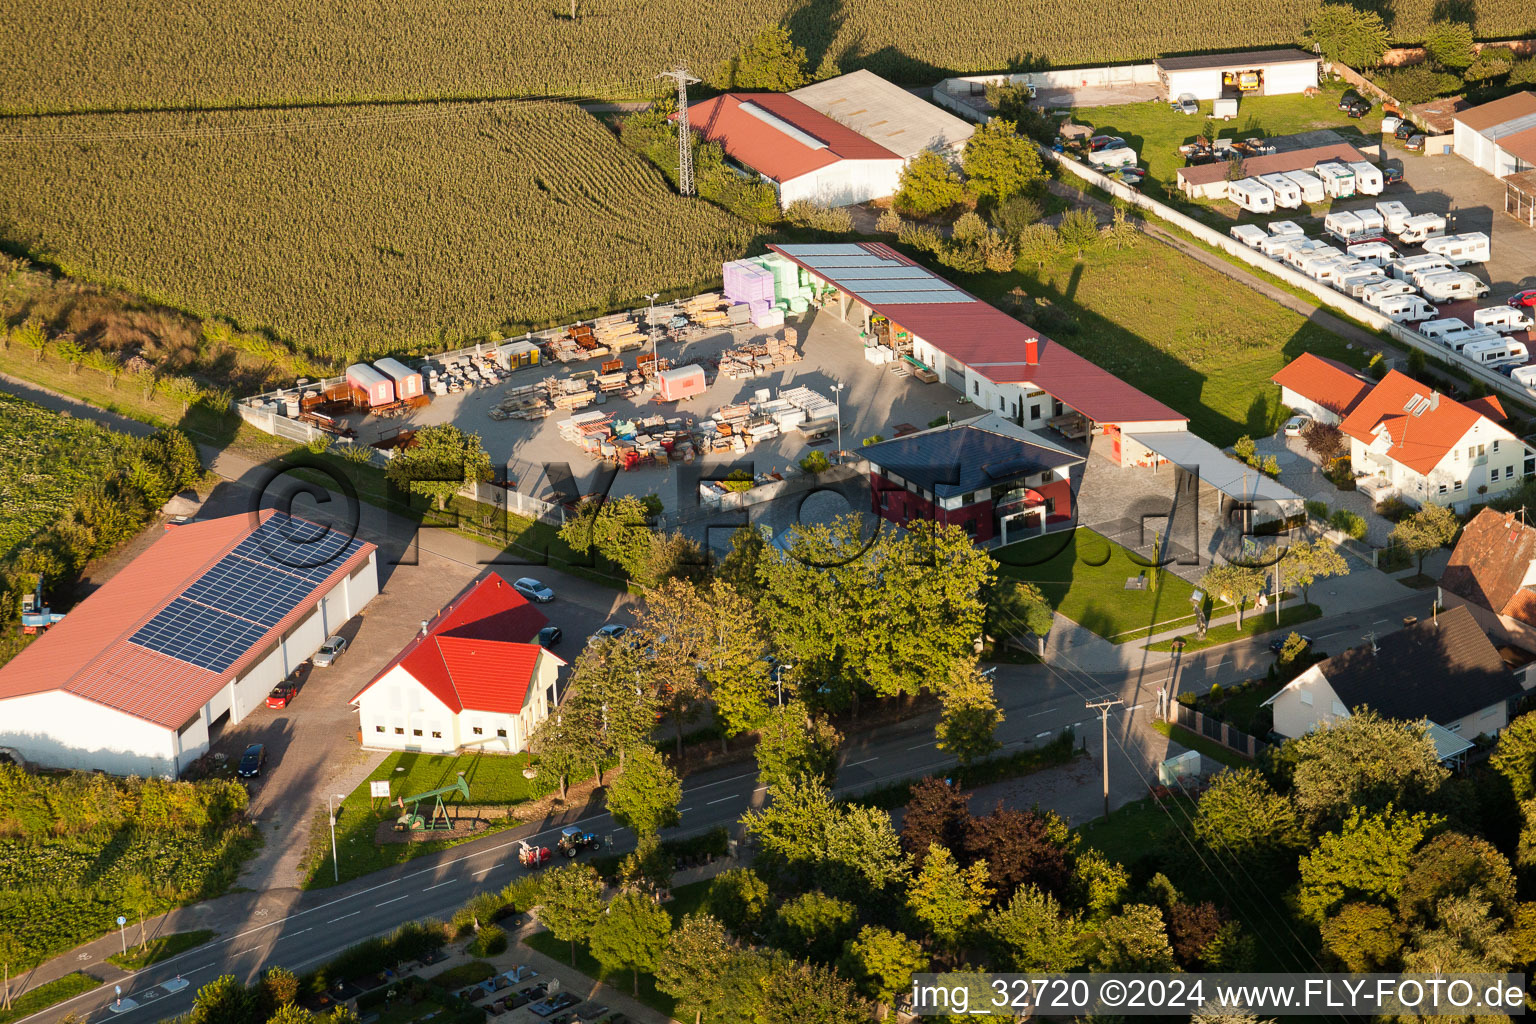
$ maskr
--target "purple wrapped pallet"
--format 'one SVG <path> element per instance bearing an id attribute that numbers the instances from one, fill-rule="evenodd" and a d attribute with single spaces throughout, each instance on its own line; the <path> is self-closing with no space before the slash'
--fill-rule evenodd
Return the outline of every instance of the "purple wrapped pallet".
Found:
<path id="1" fill-rule="evenodd" d="M 723 289 L 727 300 L 736 303 L 747 303 L 762 299 L 773 300 L 773 274 L 751 261 L 741 260 L 727 263 L 723 265 Z"/>

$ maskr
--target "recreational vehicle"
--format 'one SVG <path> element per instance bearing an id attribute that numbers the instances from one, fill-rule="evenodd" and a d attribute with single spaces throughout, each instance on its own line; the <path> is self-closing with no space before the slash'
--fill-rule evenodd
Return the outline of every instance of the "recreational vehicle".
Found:
<path id="1" fill-rule="evenodd" d="M 1388 277 L 1366 286 L 1361 292 L 1360 298 L 1368 305 L 1374 308 L 1380 308 L 1379 303 L 1388 298 L 1396 296 L 1416 294 L 1416 290 L 1407 282 Z"/>
<path id="2" fill-rule="evenodd" d="M 1423 250 L 1444 256 L 1457 266 L 1486 262 L 1490 255 L 1490 239 L 1484 232 L 1472 232 L 1461 234 L 1440 236 L 1429 239 L 1423 243 Z"/>
<path id="3" fill-rule="evenodd" d="M 1246 178 L 1228 183 L 1228 198 L 1241 209 L 1255 213 L 1270 213 L 1275 209 L 1275 196 L 1272 190 L 1254 178 Z"/>
<path id="4" fill-rule="evenodd" d="M 1291 180 L 1299 189 L 1303 201 L 1307 203 L 1320 203 L 1325 200 L 1326 192 L 1323 182 L 1316 176 L 1304 170 L 1284 172 L 1284 176 Z"/>
<path id="5" fill-rule="evenodd" d="M 1442 215 L 1430 213 L 1411 216 L 1404 221 L 1398 237 L 1405 245 L 1421 244 L 1427 240 L 1445 234 L 1446 220 Z"/>
<path id="6" fill-rule="evenodd" d="M 1375 204 L 1376 211 L 1381 214 L 1384 220 L 1386 229 L 1390 234 L 1397 235 L 1402 231 L 1404 224 L 1411 214 L 1407 206 L 1399 201 L 1382 201 Z"/>
<path id="7" fill-rule="evenodd" d="M 1350 238 L 1360 235 L 1362 231 L 1361 221 L 1355 213 L 1346 211 L 1329 212 L 1324 218 L 1324 228 L 1327 233 L 1337 239 L 1347 243 Z"/>
<path id="8" fill-rule="evenodd" d="M 1385 243 L 1373 241 L 1349 245 L 1346 250 L 1349 255 L 1377 267 L 1383 267 L 1388 263 L 1398 258 L 1398 254 L 1390 246 Z"/>
<path id="9" fill-rule="evenodd" d="M 1317 164 L 1313 170 L 1323 183 L 1326 194 L 1333 198 L 1346 198 L 1355 194 L 1355 181 L 1353 172 L 1345 164 L 1331 161 Z"/>
<path id="10" fill-rule="evenodd" d="M 1432 301 L 1444 301 L 1436 299 L 1425 290 L 1425 281 L 1432 277 L 1441 275 L 1461 273 L 1454 268 L 1432 265 L 1425 265 L 1410 271 L 1407 279 L 1412 283 Z"/>
<path id="11" fill-rule="evenodd" d="M 1256 179 L 1270 189 L 1274 195 L 1274 202 L 1277 207 L 1290 209 L 1299 208 L 1303 200 L 1300 188 L 1284 174 L 1261 174 Z"/>
<path id="12" fill-rule="evenodd" d="M 1461 353 L 1464 358 L 1473 363 L 1491 368 L 1507 365 L 1523 365 L 1529 357 L 1526 345 L 1520 341 L 1504 338 L 1481 340 L 1466 344 Z"/>
<path id="13" fill-rule="evenodd" d="M 1257 244 L 1256 248 L 1265 255 L 1277 260 L 1283 260 L 1291 247 L 1299 242 L 1306 242 L 1303 236 L 1279 235 L 1269 235 Z"/>
<path id="14" fill-rule="evenodd" d="M 1352 162 L 1347 165 L 1354 174 L 1356 190 L 1361 194 L 1370 195 L 1380 195 L 1384 189 L 1384 179 L 1380 168 L 1367 162 Z"/>
<path id="15" fill-rule="evenodd" d="M 1441 273 L 1433 273 L 1422 277 L 1417 281 L 1425 298 L 1434 303 L 1442 303 L 1466 299 L 1473 299 L 1481 296 L 1490 290 L 1488 285 L 1469 273 L 1454 271 L 1448 271 Z"/>
<path id="16" fill-rule="evenodd" d="M 1365 264 L 1338 275 L 1334 286 L 1346 294 L 1357 299 L 1363 297 L 1366 288 L 1374 284 L 1384 281 L 1383 270 L 1379 267 Z"/>
<path id="17" fill-rule="evenodd" d="M 1385 221 L 1380 213 L 1369 207 L 1354 211 L 1360 221 L 1362 232 L 1375 236 L 1382 236 L 1385 231 Z"/>
<path id="18" fill-rule="evenodd" d="M 1251 249 L 1259 249 L 1262 243 L 1271 237 L 1264 229 L 1255 225 L 1244 224 L 1232 227 L 1229 231 L 1229 235 Z"/>
<path id="19" fill-rule="evenodd" d="M 1270 234 L 1279 237 L 1288 237 L 1297 238 L 1304 237 L 1305 233 L 1301 226 L 1294 221 L 1286 220 L 1278 220 L 1269 222 L 1268 229 Z"/>
<path id="20" fill-rule="evenodd" d="M 1490 341 L 1501 344 L 1505 339 L 1494 331 L 1484 328 L 1471 328 L 1450 338 L 1441 339 L 1448 349 L 1460 356 L 1469 345 Z"/>
<path id="21" fill-rule="evenodd" d="M 1300 269 L 1302 273 L 1323 284 L 1334 285 L 1342 274 L 1354 271 L 1359 264 L 1340 254 L 1332 254 L 1312 258 L 1304 263 Z"/>
<path id="22" fill-rule="evenodd" d="M 1392 275 L 1401 280 L 1412 280 L 1414 273 L 1426 268 L 1436 268 L 1444 270 L 1451 270 L 1455 267 L 1443 257 L 1433 254 L 1421 254 L 1412 256 L 1403 257 L 1391 263 L 1390 268 Z"/>
<path id="23" fill-rule="evenodd" d="M 1536 396 L 1536 366 L 1520 366 L 1513 369 L 1509 374 L 1512 380 L 1532 394 Z"/>
<path id="24" fill-rule="evenodd" d="M 1441 318 L 1427 321 L 1417 328 L 1419 333 L 1432 340 L 1446 341 L 1473 329 L 1471 326 L 1459 318 Z"/>
<path id="25" fill-rule="evenodd" d="M 1122 145 L 1114 148 L 1104 149 L 1092 152 L 1088 156 L 1089 161 L 1097 168 L 1101 170 L 1111 170 L 1136 164 L 1138 159 L 1136 151 L 1127 146 Z"/>
<path id="26" fill-rule="evenodd" d="M 1520 310 L 1508 305 L 1501 305 L 1478 309 L 1473 314 L 1473 322 L 1478 325 L 1488 327 L 1502 333 L 1529 330 L 1533 325 L 1532 317 Z"/>
<path id="27" fill-rule="evenodd" d="M 1435 309 L 1424 298 L 1416 294 L 1405 294 L 1383 298 L 1376 307 L 1383 315 L 1397 323 L 1407 323 L 1425 320 L 1435 315 Z"/>
<path id="28" fill-rule="evenodd" d="M 1304 263 L 1314 258 L 1341 254 L 1340 250 L 1320 240 L 1300 239 L 1291 241 L 1289 245 L 1283 252 L 1283 260 L 1292 267 L 1299 270 Z"/>

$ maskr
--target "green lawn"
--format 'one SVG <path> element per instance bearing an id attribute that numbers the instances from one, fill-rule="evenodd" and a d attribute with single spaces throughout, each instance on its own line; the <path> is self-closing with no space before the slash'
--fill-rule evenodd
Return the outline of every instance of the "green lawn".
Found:
<path id="1" fill-rule="evenodd" d="M 0 1010 L 0 1024 L 22 1019 L 65 1000 L 99 987 L 103 982 L 79 972 L 75 972 L 31 990 L 13 1000 L 10 1010 Z"/>
<path id="2" fill-rule="evenodd" d="M 1129 249 L 1094 252 L 1081 262 L 1066 256 L 1030 273 L 983 274 L 965 278 L 964 285 L 1005 310 L 1015 308 L 1015 289 L 1033 298 L 1045 298 L 1066 317 L 1046 326 L 1043 333 L 1190 418 L 1190 431 L 1221 447 L 1246 434 L 1257 438 L 1274 432 L 1287 415 L 1271 376 L 1303 351 L 1364 367 L 1364 353 L 1348 348 L 1340 337 L 1164 243 L 1142 235 Z"/>
<path id="3" fill-rule="evenodd" d="M 1322 612 L 1319 606 L 1312 604 L 1294 604 L 1282 609 L 1278 625 L 1272 613 L 1252 611 L 1246 613 L 1241 628 L 1234 622 L 1208 629 L 1206 636 L 1202 641 L 1192 634 L 1183 638 L 1186 653 L 1257 636 L 1277 630 L 1285 630 L 1300 624 L 1320 617 Z M 1172 651 L 1174 641 L 1168 640 L 1148 645 L 1148 650 L 1161 651 Z M 1224 605 L 1217 605 L 1213 613 L 1221 614 L 1230 610 Z"/>
<path id="4" fill-rule="evenodd" d="M 1130 635 L 1153 627 L 1176 628 L 1193 621 L 1189 599 L 1193 591 L 1192 585 L 1170 572 L 1153 573 L 1127 549 L 1084 527 L 1072 533 L 1041 537 L 999 549 L 993 554 L 1000 564 L 999 573 L 1005 577 L 1036 583 L 1058 613 L 1113 642 L 1124 642 Z M 1144 573 L 1161 581 L 1145 590 L 1125 590 L 1126 581 Z"/>
<path id="5" fill-rule="evenodd" d="M 142 947 L 132 947 L 126 955 L 120 953 L 109 956 L 108 961 L 125 970 L 134 971 L 170 958 L 204 943 L 214 937 L 215 932 L 205 929 L 173 934 L 154 939 Z"/>
<path id="6" fill-rule="evenodd" d="M 1159 720 L 1153 720 L 1152 727 L 1155 731 L 1187 749 L 1196 751 L 1204 757 L 1233 768 L 1248 766 L 1252 763 L 1233 751 L 1209 739 L 1181 726 Z"/>
<path id="7" fill-rule="evenodd" d="M 1084 847 L 1096 849 L 1113 861 L 1129 866 L 1146 853 L 1177 842 L 1177 831 L 1188 829 L 1188 822 L 1195 812 L 1195 801 L 1180 797 L 1168 798 L 1160 805 L 1149 797 L 1126 805 L 1114 811 L 1106 822 L 1101 816 L 1074 829 Z"/>
<path id="8" fill-rule="evenodd" d="M 406 797 L 450 785 L 462 770 L 470 790 L 471 805 L 505 804 L 512 805 L 546 795 L 556 789 L 556 780 L 545 773 L 530 781 L 520 774 L 531 760 L 528 754 L 506 755 L 469 753 L 458 755 L 438 755 L 396 751 L 386 758 L 341 804 L 335 831 L 342 882 L 465 841 L 421 842 L 375 845 L 376 827 L 381 820 L 397 818 L 401 812 L 397 804 L 385 806 L 369 797 L 369 781 L 390 780 L 392 797 Z M 324 808 L 319 809 L 310 845 L 308 888 L 322 888 L 335 884 Z M 517 824 L 516 816 L 494 823 L 493 827 L 504 828 Z M 446 804 L 463 803 L 455 794 Z M 573 783 L 589 777 L 581 775 L 572 778 Z"/>
<path id="9" fill-rule="evenodd" d="M 1179 206 L 1191 205 L 1177 189 L 1177 171 L 1185 165 L 1177 147 L 1199 137 L 1212 109 L 1212 101 L 1202 101 L 1199 115 L 1189 116 L 1172 111 L 1166 103 L 1150 102 L 1073 110 L 1072 121 L 1092 125 L 1097 133 L 1122 136 L 1138 153 L 1141 164 L 1148 172 L 1141 191 L 1160 200 L 1175 200 Z M 1381 106 L 1355 121 L 1336 108 L 1345 88 L 1341 83 L 1324 86 L 1320 94 L 1311 98 L 1300 95 L 1244 98 L 1240 101 L 1238 116 L 1230 122 L 1216 121 L 1217 138 L 1244 139 L 1285 135 L 1320 129 L 1332 129 L 1356 146 L 1380 141 Z M 1231 221 L 1239 211 L 1231 204 L 1224 201 L 1208 206 L 1224 220 Z"/>
<path id="10" fill-rule="evenodd" d="M 626 994 L 633 992 L 633 980 L 630 972 L 626 970 L 609 975 L 582 944 L 577 943 L 575 968 L 589 977 L 601 981 Z M 672 890 L 673 899 L 664 905 L 676 924 L 684 916 L 699 909 L 707 894 L 710 881 L 705 880 L 678 887 Z M 549 931 L 540 931 L 522 940 L 524 944 L 564 964 L 571 964 L 571 944 L 558 940 Z M 675 1007 L 674 999 L 656 989 L 653 975 L 642 972 L 639 976 L 639 1001 L 671 1018 Z"/>
<path id="11" fill-rule="evenodd" d="M 1224 686 L 1221 696 L 1214 699 L 1202 694 L 1197 709 L 1208 712 L 1217 711 L 1220 717 L 1233 724 L 1239 729 L 1252 735 L 1259 735 L 1259 730 L 1253 726 L 1263 704 L 1278 692 L 1284 684 L 1278 681 L 1273 683 L 1256 678 L 1240 688 Z"/>

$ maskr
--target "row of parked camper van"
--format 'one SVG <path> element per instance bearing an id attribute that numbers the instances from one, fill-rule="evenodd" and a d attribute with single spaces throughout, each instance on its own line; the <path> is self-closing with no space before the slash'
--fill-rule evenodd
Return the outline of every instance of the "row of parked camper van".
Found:
<path id="1" fill-rule="evenodd" d="M 1277 208 L 1298 209 L 1303 203 L 1319 203 L 1327 199 L 1347 198 L 1359 194 L 1372 196 L 1381 194 L 1385 186 L 1381 168 L 1367 162 L 1351 162 L 1327 161 L 1316 164 L 1312 171 L 1301 170 L 1263 174 L 1230 182 L 1227 187 L 1227 197 L 1240 208 L 1255 213 L 1274 212 Z"/>

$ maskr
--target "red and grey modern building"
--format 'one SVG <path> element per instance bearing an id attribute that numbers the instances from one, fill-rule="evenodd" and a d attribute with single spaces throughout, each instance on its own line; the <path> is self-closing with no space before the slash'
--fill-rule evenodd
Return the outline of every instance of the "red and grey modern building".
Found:
<path id="1" fill-rule="evenodd" d="M 1073 439 L 1099 433 L 1111 441 L 1107 453 L 1121 464 L 1137 464 L 1152 458 L 1144 445 L 1122 443 L 1125 436 L 1187 431 L 1188 419 L 1083 357 L 879 242 L 772 245 L 768 248 L 807 270 L 813 280 L 836 291 L 826 298 L 823 309 L 866 329 L 876 313 L 913 337 L 913 357 L 981 409 L 994 412 L 1026 429 L 1053 428 Z"/>
<path id="2" fill-rule="evenodd" d="M 963 527 L 979 544 L 999 539 L 1004 543 L 1045 532 L 1053 525 L 1071 523 L 1073 511 L 1072 470 L 1084 462 L 1084 458 L 993 413 L 976 419 L 909 434 L 862 449 L 860 454 L 870 463 L 872 511 L 883 519 L 905 526 L 917 518 Z"/>
<path id="3" fill-rule="evenodd" d="M 375 545 L 269 510 L 191 523 L 174 528 L 0 669 L 0 748 L 10 748 L 26 761 L 45 766 L 147 776 L 176 776 L 209 747 L 210 735 L 261 705 L 268 693 L 379 592 Z"/>

